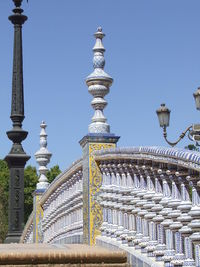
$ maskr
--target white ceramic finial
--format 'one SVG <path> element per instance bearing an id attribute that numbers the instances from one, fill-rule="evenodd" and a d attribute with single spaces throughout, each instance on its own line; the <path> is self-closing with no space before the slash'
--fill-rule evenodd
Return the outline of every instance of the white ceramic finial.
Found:
<path id="1" fill-rule="evenodd" d="M 40 148 L 35 154 L 36 160 L 39 165 L 39 181 L 37 184 L 37 189 L 42 189 L 46 190 L 46 189 L 48 186 L 49 185 L 48 180 L 46 176 L 47 171 L 48 171 L 47 167 L 46 167 L 49 162 L 52 155 L 48 150 L 47 147 L 47 135 L 45 130 L 47 126 L 43 120 L 40 126 L 41 127 L 40 138 Z"/>
<path id="2" fill-rule="evenodd" d="M 107 120 L 103 113 L 104 108 L 107 106 L 107 101 L 103 98 L 109 93 L 109 89 L 112 84 L 113 80 L 104 70 L 105 62 L 104 55 L 105 49 L 103 45 L 102 40 L 103 39 L 105 35 L 102 31 L 102 27 L 98 27 L 97 31 L 94 35 L 96 39 L 96 42 L 94 47 L 93 50 L 94 53 L 93 62 L 94 71 L 86 78 L 86 83 L 89 88 L 88 89 L 89 93 L 94 97 L 91 103 L 92 106 L 95 111 L 95 113 L 92 119 L 92 123 L 89 126 L 89 133 L 110 133 L 110 127 L 108 123 L 107 125 Z"/>

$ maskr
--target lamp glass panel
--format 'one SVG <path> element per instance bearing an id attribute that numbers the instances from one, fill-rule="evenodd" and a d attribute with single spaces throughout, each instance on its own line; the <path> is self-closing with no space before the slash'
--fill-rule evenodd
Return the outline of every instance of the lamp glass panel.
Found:
<path id="1" fill-rule="evenodd" d="M 195 100 L 196 107 L 199 111 L 200 109 L 200 95 L 199 94 L 194 96 Z"/>
<path id="2" fill-rule="evenodd" d="M 159 123 L 160 123 L 160 127 L 162 127 L 167 126 L 165 127 L 169 126 L 169 116 L 170 118 L 169 112 L 163 111 L 164 112 L 160 112 L 158 115 Z"/>

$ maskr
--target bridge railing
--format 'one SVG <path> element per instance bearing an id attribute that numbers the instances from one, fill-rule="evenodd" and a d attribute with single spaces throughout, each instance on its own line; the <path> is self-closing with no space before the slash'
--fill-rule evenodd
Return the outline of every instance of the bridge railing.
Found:
<path id="1" fill-rule="evenodd" d="M 154 259 L 158 262 L 162 263 L 166 266 L 200 266 L 200 213 L 199 188 L 200 154 L 197 152 L 192 152 L 174 149 L 150 147 L 139 147 L 141 148 L 120 149 L 120 148 L 97 152 L 95 154 L 95 159 L 98 164 L 102 174 L 102 184 L 100 198 L 101 205 L 103 209 L 103 221 L 101 229 L 101 236 L 97 237 L 97 243 L 112 248 L 112 247 L 126 250 L 129 254 L 129 259 L 132 264 L 137 266 L 138 262 L 146 262 L 147 266 L 154 264 Z"/>
<path id="2" fill-rule="evenodd" d="M 34 213 L 32 212 L 28 219 L 28 220 L 26 224 L 22 235 L 20 241 L 20 243 L 33 243 L 33 217 Z"/>
<path id="3" fill-rule="evenodd" d="M 82 161 L 80 160 L 71 167 L 54 181 L 42 197 L 40 201 L 43 211 L 42 229 L 43 231 L 43 242 L 48 243 L 82 243 L 83 221 L 82 215 L 83 213 L 82 208 L 83 204 L 82 193 Z"/>
<path id="4" fill-rule="evenodd" d="M 30 241 L 38 243 L 82 243 L 83 227 L 83 213 L 82 209 L 83 205 L 82 186 L 82 158 L 71 165 L 67 170 L 62 173 L 51 183 L 46 191 L 41 195 L 37 204 L 34 204 L 34 210 L 32 215 L 26 225 L 20 242 L 28 243 Z"/>
<path id="5" fill-rule="evenodd" d="M 99 170 L 92 172 L 100 185 L 100 190 L 96 194 L 94 200 L 100 204 L 102 212 L 98 209 L 98 217 L 101 222 L 100 235 L 96 237 L 96 243 L 111 248 L 119 248 L 128 252 L 130 262 L 134 265 L 145 263 L 145 266 L 200 266 L 200 200 L 199 196 L 200 188 L 199 176 L 200 172 L 200 153 L 183 150 L 153 147 L 137 147 L 125 149 L 121 148 L 93 151 L 92 156 L 95 162 L 92 166 Z M 56 178 L 39 200 L 43 213 L 40 223 L 36 223 L 42 234 L 42 242 L 53 243 L 81 243 L 84 231 L 83 200 L 83 161 L 79 160 L 63 173 Z M 23 242 L 31 242 L 31 232 L 35 243 L 34 232 L 37 212 L 34 212 L 25 229 Z M 94 213 L 95 209 L 89 211 Z"/>

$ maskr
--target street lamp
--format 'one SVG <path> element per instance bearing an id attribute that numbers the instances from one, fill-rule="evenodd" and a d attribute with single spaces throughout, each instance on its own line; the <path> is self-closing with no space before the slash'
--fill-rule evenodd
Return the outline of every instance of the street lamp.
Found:
<path id="1" fill-rule="evenodd" d="M 20 240 L 24 225 L 24 168 L 26 163 L 30 157 L 25 152 L 22 146 L 21 142 L 27 138 L 28 132 L 22 129 L 22 123 L 25 117 L 24 114 L 24 99 L 23 76 L 23 64 L 22 41 L 22 26 L 25 22 L 27 20 L 27 16 L 24 15 L 21 6 L 23 0 L 13 0 L 15 6 L 13 10 L 13 14 L 8 18 L 14 26 L 14 39 L 13 62 L 12 94 L 11 115 L 10 117 L 12 121 L 13 127 L 7 134 L 8 138 L 13 142 L 11 150 L 5 158 L 9 168 L 10 172 L 9 192 L 8 225 L 8 233 L 6 237 L 5 243 L 18 243 Z"/>
<path id="2" fill-rule="evenodd" d="M 160 125 L 160 127 L 167 127 L 169 126 L 170 114 L 171 111 L 164 105 L 166 104 L 161 104 L 160 108 L 156 111 L 157 113 Z"/>
<path id="3" fill-rule="evenodd" d="M 195 101 L 197 111 L 198 110 L 200 110 L 200 86 L 195 93 L 193 94 Z"/>
<path id="4" fill-rule="evenodd" d="M 167 138 L 167 133 L 166 129 L 169 125 L 170 117 L 170 110 L 164 105 L 166 104 L 161 104 L 161 105 L 157 111 L 156 112 L 158 117 L 159 123 L 161 128 L 163 128 L 163 134 L 164 138 L 169 145 L 173 147 L 174 146 L 181 140 L 185 137 L 186 134 L 188 134 L 188 138 L 192 141 L 195 141 L 197 144 L 198 146 L 198 141 L 200 141 L 200 124 L 195 124 L 188 126 L 184 132 L 182 132 L 177 141 L 173 142 L 170 142 Z M 195 101 L 197 111 L 198 110 L 200 110 L 200 86 L 195 93 L 193 94 Z"/>

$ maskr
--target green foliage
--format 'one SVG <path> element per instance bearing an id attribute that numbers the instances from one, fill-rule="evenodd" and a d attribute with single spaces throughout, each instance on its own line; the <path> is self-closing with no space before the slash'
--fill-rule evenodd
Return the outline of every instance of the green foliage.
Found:
<path id="1" fill-rule="evenodd" d="M 9 184 L 9 170 L 5 161 L 1 160 L 0 161 L 0 242 L 1 244 L 4 240 L 6 236 L 8 229 L 8 206 Z M 33 209 L 33 195 L 32 195 L 36 188 L 36 185 L 38 181 L 38 177 L 37 175 L 36 168 L 31 166 L 27 166 L 24 171 L 24 222 L 26 223 L 27 220 Z M 49 182 L 52 182 L 57 175 L 61 173 L 61 172 L 58 165 L 57 165 L 53 167 L 52 167 L 48 173 L 47 177 L 49 180 Z"/>
<path id="2" fill-rule="evenodd" d="M 58 165 L 56 165 L 50 169 L 47 174 L 47 177 L 50 184 L 61 172 L 61 171 Z"/>
<path id="3" fill-rule="evenodd" d="M 9 170 L 5 161 L 1 160 L 0 161 L 0 242 L 1 244 L 4 240 L 7 233 L 8 227 L 8 200 L 9 182 Z"/>
<path id="4" fill-rule="evenodd" d="M 186 149 L 194 151 L 199 151 L 199 148 L 193 144 L 190 144 L 186 146 L 185 149 Z"/>
<path id="5" fill-rule="evenodd" d="M 25 169 L 24 174 L 24 222 L 26 223 L 27 220 L 33 209 L 33 198 L 32 194 L 36 188 L 36 185 L 38 181 L 38 177 L 37 175 L 36 168 L 31 166 L 27 166 Z"/>

